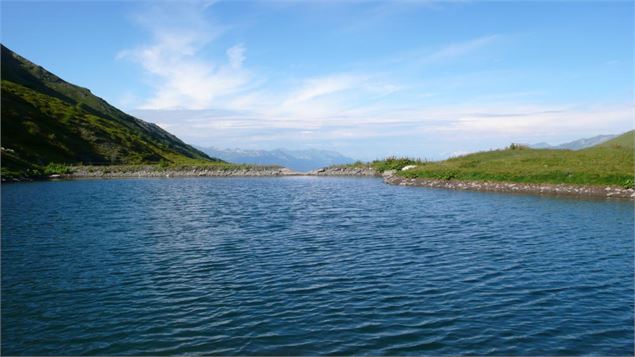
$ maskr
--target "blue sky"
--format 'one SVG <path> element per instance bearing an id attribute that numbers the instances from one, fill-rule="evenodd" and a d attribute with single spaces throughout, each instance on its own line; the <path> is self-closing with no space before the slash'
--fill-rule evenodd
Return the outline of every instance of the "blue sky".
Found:
<path id="1" fill-rule="evenodd" d="M 91 89 L 95 94 L 142 119 L 156 123 L 193 145 L 269 149 L 280 147 L 333 149 L 358 159 L 371 159 L 395 154 L 437 159 L 468 152 L 505 146 L 512 142 L 562 142 L 600 134 L 624 132 L 634 127 L 633 3 L 629 1 L 543 1 L 521 2 L 487 1 L 257 1 L 184 1 L 178 2 L 118 1 L 2 1 L 2 43 L 71 82 Z"/>

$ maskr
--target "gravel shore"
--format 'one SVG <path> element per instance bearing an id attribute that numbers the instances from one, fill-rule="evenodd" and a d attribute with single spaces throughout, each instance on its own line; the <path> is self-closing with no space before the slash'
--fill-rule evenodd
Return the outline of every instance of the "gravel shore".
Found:
<path id="1" fill-rule="evenodd" d="M 175 169 L 171 168 L 162 168 L 154 166 L 132 167 L 122 167 L 112 166 L 106 167 L 87 166 L 83 167 L 74 167 L 74 173 L 62 175 L 54 175 L 50 178 L 122 178 L 145 177 L 232 177 L 248 176 L 250 177 L 257 176 L 291 176 L 299 174 L 289 169 L 282 167 L 256 167 L 234 168 L 194 167 L 187 167 Z"/>
<path id="2" fill-rule="evenodd" d="M 617 186 L 599 186 L 556 184 L 540 184 L 446 180 L 418 178 L 406 178 L 395 175 L 395 171 L 380 173 L 371 167 L 329 167 L 311 171 L 307 173 L 299 173 L 284 167 L 206 167 L 197 167 L 161 168 L 157 166 L 75 166 L 71 174 L 55 175 L 48 176 L 50 179 L 101 178 L 179 177 L 260 177 L 299 176 L 347 176 L 370 177 L 383 177 L 385 183 L 392 185 L 426 187 L 447 189 L 481 191 L 486 192 L 499 192 L 556 195 L 635 199 L 635 190 L 622 188 Z"/>
<path id="3" fill-rule="evenodd" d="M 579 196 L 635 199 L 635 191 L 632 189 L 626 189 L 614 186 L 592 186 L 560 184 L 538 184 L 516 183 L 494 182 L 461 181 L 451 180 L 441 180 L 417 178 L 413 179 L 405 178 L 394 175 L 384 176 L 384 183 L 403 186 L 412 186 L 462 190 L 494 192 L 528 193 L 535 194 Z"/>
<path id="4" fill-rule="evenodd" d="M 311 171 L 306 175 L 321 176 L 364 176 L 377 177 L 382 175 L 371 167 L 328 167 Z"/>

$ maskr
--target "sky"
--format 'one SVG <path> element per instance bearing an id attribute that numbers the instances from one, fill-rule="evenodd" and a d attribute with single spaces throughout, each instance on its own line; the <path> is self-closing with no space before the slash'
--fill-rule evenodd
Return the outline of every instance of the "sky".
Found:
<path id="1" fill-rule="evenodd" d="M 512 143 L 560 143 L 601 134 L 617 134 L 634 128 L 634 74 L 633 47 L 634 3 L 630 1 L 326 1 L 1 1 L 1 43 L 70 82 L 85 87 L 117 107 L 147 121 L 154 122 L 191 145 L 225 148 L 264 149 L 284 148 L 299 149 L 311 148 L 334 150 L 356 159 L 369 160 L 393 155 L 438 159 L 506 146 Z"/>

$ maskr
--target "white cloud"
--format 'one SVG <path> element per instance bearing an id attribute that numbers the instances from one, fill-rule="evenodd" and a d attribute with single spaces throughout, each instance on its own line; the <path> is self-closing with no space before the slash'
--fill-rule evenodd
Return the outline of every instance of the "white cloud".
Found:
<path id="1" fill-rule="evenodd" d="M 377 106 L 341 112 L 329 112 L 314 116 L 312 120 L 298 120 L 293 117 L 268 116 L 262 113 L 186 111 L 147 111 L 134 113 L 145 119 L 174 125 L 169 128 L 178 136 L 197 145 L 235 146 L 248 145 L 252 147 L 272 148 L 291 145 L 341 145 L 348 148 L 351 155 L 364 159 L 371 159 L 390 154 L 399 154 L 433 158 L 440 158 L 458 153 L 501 147 L 513 142 L 533 143 L 542 141 L 563 142 L 604 133 L 617 133 L 629 130 L 633 124 L 633 108 L 629 106 L 614 106 L 582 108 L 546 105 L 531 105 L 510 102 L 489 104 L 423 107 L 394 110 Z M 189 119 L 193 120 L 186 125 L 181 125 Z"/>
<path id="2" fill-rule="evenodd" d="M 485 47 L 492 44 L 501 37 L 498 35 L 490 35 L 481 37 L 480 37 L 463 42 L 450 44 L 445 46 L 438 50 L 430 54 L 425 55 L 418 59 L 420 63 L 428 63 L 444 61 L 465 56 Z"/>
<path id="3" fill-rule="evenodd" d="M 287 107 L 323 96 L 343 91 L 357 87 L 364 81 L 363 77 L 347 74 L 338 74 L 321 77 L 307 79 L 299 90 L 292 92 L 284 102 L 283 106 Z"/>
<path id="4" fill-rule="evenodd" d="M 587 134 L 616 133 L 622 128 L 628 128 L 628 122 L 632 125 L 633 115 L 633 108 L 629 106 L 611 106 L 609 107 L 571 108 L 561 107 L 552 107 L 517 109 L 513 107 L 505 108 L 497 113 L 486 113 L 478 112 L 463 114 L 458 120 L 447 127 L 448 130 L 452 130 L 480 135 L 516 137 L 540 137 L 551 136 L 555 133 L 563 135 L 583 136 Z"/>
<path id="5" fill-rule="evenodd" d="M 235 69 L 239 69 L 242 65 L 245 59 L 245 55 L 246 49 L 243 44 L 237 44 L 226 51 L 230 66 Z"/>
<path id="6" fill-rule="evenodd" d="M 227 63 L 204 60 L 200 54 L 202 50 L 211 44 L 220 31 L 204 20 L 202 10 L 198 3 L 188 4 L 179 6 L 182 23 L 172 18 L 166 28 L 164 21 L 155 21 L 154 19 L 165 19 L 168 8 L 155 7 L 145 16 L 140 15 L 137 20 L 151 32 L 153 39 L 150 43 L 122 51 L 117 55 L 118 59 L 128 59 L 140 64 L 151 80 L 154 94 L 139 106 L 144 109 L 170 109 L 174 108 L 191 109 L 199 109 L 210 108 L 224 96 L 244 90 L 250 84 L 251 74 L 242 68 L 245 57 L 245 48 L 241 43 L 226 50 Z M 208 7 L 207 3 L 202 7 Z"/>

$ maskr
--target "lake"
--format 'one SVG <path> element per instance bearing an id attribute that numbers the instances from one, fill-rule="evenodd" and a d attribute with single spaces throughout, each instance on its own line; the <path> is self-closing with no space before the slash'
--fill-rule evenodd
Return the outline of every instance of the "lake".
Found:
<path id="1" fill-rule="evenodd" d="M 220 355 L 402 355 L 442 354 L 481 355 L 632 355 L 634 351 L 634 208 L 632 202 L 561 198 L 389 186 L 374 178 L 287 177 L 283 178 L 216 178 L 89 180 L 2 184 L 2 343 L 3 355 L 215 354 Z"/>

